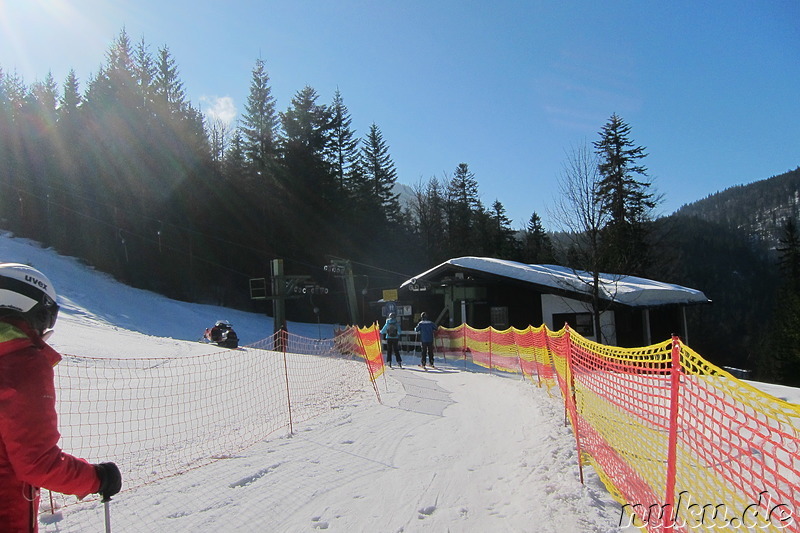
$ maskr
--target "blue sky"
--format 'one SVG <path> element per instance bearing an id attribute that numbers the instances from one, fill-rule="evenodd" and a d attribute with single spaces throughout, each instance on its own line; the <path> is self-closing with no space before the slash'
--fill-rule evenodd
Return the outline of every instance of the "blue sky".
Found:
<path id="1" fill-rule="evenodd" d="M 467 163 L 478 181 L 481 197 L 486 207 L 500 199 L 517 229 L 536 211 L 548 223 L 562 167 L 573 147 L 594 141 L 612 113 L 620 115 L 632 128 L 631 139 L 648 149 L 645 161 L 657 192 L 665 196 L 658 213 L 664 214 L 725 188 L 770 177 L 800 166 L 800 4 L 797 0 L 727 1 L 435 1 L 306 1 L 0 0 L 0 68 L 21 75 L 27 85 L 51 72 L 60 85 L 73 67 L 83 87 L 104 61 L 109 45 L 124 27 L 134 42 L 144 39 L 153 53 L 166 44 L 177 62 L 188 97 L 197 107 L 243 111 L 256 58 L 264 58 L 279 111 L 285 111 L 294 95 L 307 84 L 318 91 L 321 103 L 329 103 L 338 87 L 350 111 L 357 135 L 363 136 L 373 122 L 379 126 L 389 146 L 401 183 L 411 185 L 433 177 L 451 176 L 458 163 Z"/>

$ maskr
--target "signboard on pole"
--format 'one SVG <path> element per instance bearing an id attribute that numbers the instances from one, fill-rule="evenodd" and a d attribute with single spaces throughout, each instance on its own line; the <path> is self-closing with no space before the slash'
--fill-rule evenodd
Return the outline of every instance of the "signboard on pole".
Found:
<path id="1" fill-rule="evenodd" d="M 387 302 L 396 302 L 398 299 L 398 289 L 383 289 L 383 300 Z"/>

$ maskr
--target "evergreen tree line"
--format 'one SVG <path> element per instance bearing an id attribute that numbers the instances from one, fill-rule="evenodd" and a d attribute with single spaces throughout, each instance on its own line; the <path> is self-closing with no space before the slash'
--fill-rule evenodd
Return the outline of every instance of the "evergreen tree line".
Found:
<path id="1" fill-rule="evenodd" d="M 51 75 L 28 86 L 15 74 L 0 69 L 0 214 L 3 227 L 80 258 L 128 283 L 183 299 L 244 305 L 248 278 L 269 276 L 269 259 L 285 258 L 289 273 L 318 275 L 332 255 L 375 267 L 371 289 L 395 287 L 406 276 L 455 255 L 482 254 L 531 262 L 550 259 L 549 240 L 536 213 L 519 237 L 499 200 L 486 209 L 479 200 L 477 180 L 465 162 L 456 166 L 455 173 L 416 187 L 414 200 L 402 207 L 394 187 L 398 178 L 387 142 L 376 123 L 359 139 L 342 96 L 337 90 L 330 104 L 324 104 L 311 86 L 298 91 L 285 111 L 278 112 L 264 60 L 256 60 L 244 113 L 236 126 L 205 118 L 187 99 L 176 62 L 166 45 L 153 54 L 143 39 L 134 45 L 124 29 L 109 47 L 105 62 L 82 90 L 73 70 L 59 88 Z"/>

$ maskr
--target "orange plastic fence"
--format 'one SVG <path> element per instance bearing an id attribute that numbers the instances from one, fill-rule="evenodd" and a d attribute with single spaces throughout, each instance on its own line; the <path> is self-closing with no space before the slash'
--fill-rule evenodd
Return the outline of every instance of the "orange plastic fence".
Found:
<path id="1" fill-rule="evenodd" d="M 651 531 L 680 531 L 729 529 L 800 532 L 800 408 L 762 392 L 708 362 L 676 338 L 652 346 L 630 349 L 599 345 L 567 329 L 552 333 L 544 327 L 498 331 L 490 328 L 479 330 L 463 326 L 440 329 L 436 345 L 443 356 L 467 361 L 494 370 L 519 372 L 535 383 L 552 389 L 557 384 L 575 435 L 580 464 L 591 464 L 615 499 L 619 500 L 627 514 L 627 522 Z"/>
<path id="2" fill-rule="evenodd" d="M 372 382 L 385 372 L 385 366 L 383 362 L 380 334 L 377 324 L 374 324 L 366 328 L 349 327 L 345 329 L 335 331 L 335 343 L 339 352 L 357 355 L 365 360 Z"/>

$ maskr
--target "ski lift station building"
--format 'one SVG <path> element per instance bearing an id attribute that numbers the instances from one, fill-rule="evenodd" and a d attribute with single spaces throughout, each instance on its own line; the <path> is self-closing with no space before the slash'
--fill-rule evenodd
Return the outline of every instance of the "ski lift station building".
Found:
<path id="1" fill-rule="evenodd" d="M 632 347 L 649 345 L 667 339 L 675 333 L 688 343 L 687 323 L 685 313 L 687 306 L 710 303 L 709 299 L 699 290 L 632 276 L 600 274 L 600 318 L 602 338 L 598 338 L 592 316 L 591 293 L 591 273 L 572 270 L 562 266 L 529 264 L 484 257 L 461 257 L 446 261 L 404 282 L 398 289 L 398 303 L 410 303 L 414 321 L 423 310 L 440 325 L 452 327 L 465 323 L 475 328 L 493 327 L 499 330 L 545 324 L 552 330 L 561 329 L 565 323 L 584 337 L 607 344 Z"/>

